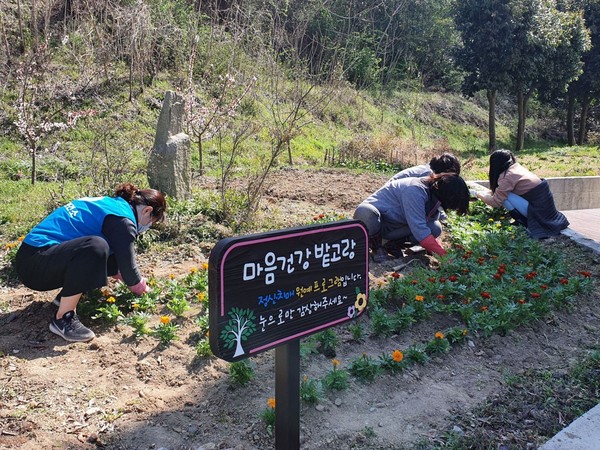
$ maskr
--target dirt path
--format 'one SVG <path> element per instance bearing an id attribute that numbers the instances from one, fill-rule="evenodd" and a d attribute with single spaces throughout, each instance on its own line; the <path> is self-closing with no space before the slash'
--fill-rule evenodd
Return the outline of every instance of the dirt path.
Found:
<path id="1" fill-rule="evenodd" d="M 198 329 L 191 310 L 177 340 L 167 349 L 159 349 L 154 339 L 135 340 L 128 325 L 100 328 L 88 318 L 98 337 L 89 344 L 68 344 L 50 333 L 47 326 L 53 293 L 35 293 L 19 285 L 0 288 L 0 448 L 32 449 L 49 448 L 93 449 L 102 444 L 111 449 L 205 449 L 216 448 L 263 449 L 275 448 L 260 417 L 268 398 L 274 396 L 274 351 L 268 351 L 250 360 L 257 376 L 245 387 L 234 387 L 230 382 L 227 363 L 214 358 L 195 359 L 194 341 Z M 471 338 L 466 345 L 452 349 L 450 353 L 397 375 L 379 375 L 372 384 L 362 383 L 351 377 L 348 390 L 325 394 L 318 406 L 302 406 L 301 419 L 302 449 L 389 449 L 412 448 L 417 441 L 431 439 L 453 426 L 453 414 L 470 409 L 495 396 L 508 375 L 529 368 L 546 368 L 552 372 L 564 372 L 591 342 L 597 342 L 600 320 L 600 292 L 579 300 L 575 311 L 556 313 L 553 318 L 513 332 L 503 337 Z M 355 205 L 383 181 L 382 177 L 331 172 L 312 173 L 292 170 L 275 175 L 265 208 L 279 217 L 311 217 L 315 214 L 334 212 L 350 216 Z M 346 326 L 334 328 L 340 340 L 336 357 L 344 364 L 364 353 L 373 357 L 427 339 L 434 326 L 446 327 L 448 318 L 437 317 L 403 334 L 384 339 L 368 337 L 363 343 L 354 342 Z M 141 260 L 142 269 L 164 276 L 170 273 L 181 276 L 207 259 L 201 251 L 185 258 L 175 252 Z M 301 375 L 313 379 L 322 378 L 332 365 L 329 359 L 315 353 L 302 360 Z M 372 267 L 373 283 L 384 277 L 395 263 Z M 551 244 L 572 252 L 576 247 L 567 238 L 559 238 Z M 595 276 L 599 273 L 598 260 L 589 265 Z"/>

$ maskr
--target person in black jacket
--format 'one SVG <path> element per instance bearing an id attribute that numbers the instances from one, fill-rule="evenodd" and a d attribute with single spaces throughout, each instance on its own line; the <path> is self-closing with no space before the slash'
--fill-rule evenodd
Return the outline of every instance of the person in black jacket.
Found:
<path id="1" fill-rule="evenodd" d="M 95 334 L 80 322 L 76 313 L 76 307 L 83 293 L 107 285 L 107 275 L 124 281 L 136 295 L 142 295 L 150 290 L 137 267 L 133 242 L 137 236 L 165 218 L 166 202 L 162 192 L 152 189 L 139 189 L 130 182 L 117 186 L 114 196 L 80 198 L 72 201 L 54 211 L 33 228 L 25 237 L 15 257 L 15 265 L 18 276 L 24 285 L 34 290 L 43 291 L 62 288 L 55 301 L 60 307 L 50 323 L 50 331 L 69 341 L 84 342 L 94 338 Z"/>

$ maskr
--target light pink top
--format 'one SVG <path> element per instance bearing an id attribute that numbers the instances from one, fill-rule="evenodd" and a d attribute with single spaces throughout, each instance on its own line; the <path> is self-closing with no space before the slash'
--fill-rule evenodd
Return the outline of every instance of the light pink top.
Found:
<path id="1" fill-rule="evenodd" d="M 493 194 L 482 194 L 478 197 L 487 204 L 493 207 L 500 207 L 507 198 L 509 193 L 511 192 L 517 195 L 522 195 L 528 192 L 535 187 L 539 185 L 542 181 L 539 177 L 522 166 L 518 163 L 515 163 L 499 176 L 498 182 L 498 186 Z"/>

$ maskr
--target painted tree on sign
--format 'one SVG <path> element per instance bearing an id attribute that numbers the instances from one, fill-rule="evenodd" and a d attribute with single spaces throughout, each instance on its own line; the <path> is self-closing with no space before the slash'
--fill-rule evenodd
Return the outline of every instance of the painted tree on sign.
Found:
<path id="1" fill-rule="evenodd" d="M 242 346 L 242 341 L 245 341 L 256 329 L 255 321 L 256 317 L 251 309 L 243 309 L 234 307 L 228 314 L 230 320 L 221 332 L 221 338 L 224 342 L 224 347 L 230 349 L 236 344 L 236 349 L 233 358 L 244 354 L 245 352 Z"/>

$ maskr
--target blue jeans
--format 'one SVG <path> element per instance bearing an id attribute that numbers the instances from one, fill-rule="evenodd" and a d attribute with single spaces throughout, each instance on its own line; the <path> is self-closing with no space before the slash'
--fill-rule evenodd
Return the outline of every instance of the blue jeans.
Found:
<path id="1" fill-rule="evenodd" d="M 519 213 L 525 217 L 527 217 L 528 205 L 529 205 L 528 201 L 512 192 L 508 194 L 508 198 L 503 202 L 503 206 L 509 211 L 516 209 Z"/>

